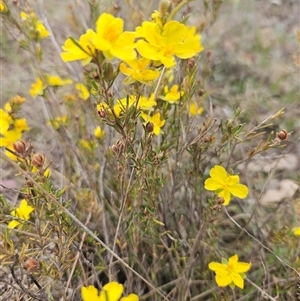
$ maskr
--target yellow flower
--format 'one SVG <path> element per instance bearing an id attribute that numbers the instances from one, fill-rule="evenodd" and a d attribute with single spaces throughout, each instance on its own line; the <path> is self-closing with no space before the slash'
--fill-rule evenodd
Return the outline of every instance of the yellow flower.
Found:
<path id="1" fill-rule="evenodd" d="M 94 142 L 90 140 L 80 139 L 79 141 L 79 145 L 84 149 L 90 152 L 92 152 L 96 147 L 96 146 L 95 142 Z"/>
<path id="2" fill-rule="evenodd" d="M 96 32 L 89 28 L 86 33 L 80 37 L 79 41 L 72 38 L 67 39 L 63 47 L 64 52 L 60 54 L 62 59 L 65 62 L 77 60 L 82 60 L 82 65 L 87 65 L 96 55 L 96 50 L 102 51 L 105 58 L 110 60 L 116 57 L 124 61 L 127 61 L 135 59 L 136 53 L 134 49 L 135 45 L 134 42 L 135 36 L 135 32 L 123 32 L 124 21 L 120 18 L 116 18 L 112 15 L 104 12 L 98 19 L 96 23 Z"/>
<path id="3" fill-rule="evenodd" d="M 300 227 L 294 227 L 292 230 L 294 235 L 296 236 L 300 236 Z"/>
<path id="4" fill-rule="evenodd" d="M 104 136 L 104 132 L 102 130 L 100 126 L 97 126 L 94 130 L 94 136 L 99 139 L 103 137 Z"/>
<path id="5" fill-rule="evenodd" d="M 126 64 L 122 62 L 120 65 L 120 71 L 124 74 L 128 76 L 123 83 L 127 84 L 131 84 L 137 81 L 146 84 L 154 80 L 159 76 L 160 72 L 155 70 L 149 69 L 148 67 L 150 63 L 150 60 L 143 58 L 139 59 L 135 59 L 131 61 L 126 62 Z M 130 68 L 129 68 L 125 65 L 127 64 Z"/>
<path id="6" fill-rule="evenodd" d="M 82 60 L 82 65 L 84 66 L 90 63 L 93 58 L 95 55 L 96 51 L 92 41 L 94 39 L 95 33 L 92 29 L 88 29 L 86 33 L 82 35 L 78 41 L 72 38 L 67 39 L 65 42 L 64 46 L 61 48 L 65 51 L 61 53 L 61 57 L 64 62 L 66 62 L 78 60 Z"/>
<path id="7" fill-rule="evenodd" d="M 128 109 L 136 102 L 136 96 L 132 95 L 129 95 L 131 96 L 121 99 L 119 99 L 113 109 L 116 116 L 119 117 L 121 113 L 125 112 Z"/>
<path id="8" fill-rule="evenodd" d="M 64 100 L 68 103 L 73 103 L 75 101 L 76 97 L 74 94 L 68 94 L 64 96 Z"/>
<path id="9" fill-rule="evenodd" d="M 244 286 L 244 282 L 243 278 L 245 278 L 244 273 L 248 271 L 251 267 L 251 263 L 242 262 L 238 262 L 238 255 L 234 254 L 236 255 L 231 256 L 228 261 L 222 258 L 222 263 L 215 262 L 211 262 L 208 266 L 210 270 L 214 271 L 216 274 L 215 279 L 218 286 L 222 287 L 230 285 L 233 289 L 235 285 L 243 290 Z"/>
<path id="10" fill-rule="evenodd" d="M 3 13 L 7 12 L 8 10 L 6 3 L 4 1 L 0 0 L 0 12 Z"/>
<path id="11" fill-rule="evenodd" d="M 14 97 L 10 99 L 10 103 L 13 105 L 19 105 L 23 103 L 23 101 L 24 103 L 26 99 L 25 98 L 18 95 L 14 96 Z"/>
<path id="12" fill-rule="evenodd" d="M 67 116 L 65 115 L 61 116 L 58 116 L 53 119 L 48 121 L 47 123 L 48 125 L 52 125 L 53 128 L 57 130 L 61 126 L 62 126 L 66 125 L 67 121 Z"/>
<path id="13" fill-rule="evenodd" d="M 149 122 L 153 124 L 153 132 L 155 135 L 159 135 L 161 132 L 161 126 L 162 128 L 165 123 L 165 120 L 161 120 L 160 118 L 160 114 L 159 112 L 155 114 L 152 117 L 145 113 L 142 113 L 141 116 L 144 119 L 145 123 L 143 124 L 147 124 Z"/>
<path id="14" fill-rule="evenodd" d="M 12 129 L 7 131 L 4 136 L 0 137 L 0 147 L 9 147 L 13 144 L 12 143 L 22 138 L 22 132 L 18 130 Z"/>
<path id="15" fill-rule="evenodd" d="M 170 90 L 169 90 L 168 86 L 165 86 L 164 89 L 165 96 L 161 96 L 160 98 L 170 103 L 171 104 L 178 103 L 181 97 L 183 96 L 184 92 L 182 91 L 178 91 L 178 85 L 173 85 Z"/>
<path id="16" fill-rule="evenodd" d="M 203 50 L 203 46 L 201 44 L 201 36 L 195 33 L 197 28 L 193 27 L 189 27 L 177 21 L 172 20 L 161 26 L 156 23 L 146 21 L 142 23 L 142 26 L 137 27 L 136 30 L 138 37 L 142 38 L 136 44 L 137 49 L 141 56 L 150 60 L 159 61 L 168 68 L 176 65 L 175 56 L 181 59 L 191 58 Z"/>
<path id="17" fill-rule="evenodd" d="M 32 206 L 28 205 L 28 204 L 27 200 L 23 199 L 20 204 L 19 207 L 11 211 L 11 215 L 25 221 L 29 220 L 30 216 L 30 214 L 34 209 Z M 22 224 L 17 220 L 13 220 L 8 224 L 8 228 L 10 228 L 12 229 Z"/>
<path id="18" fill-rule="evenodd" d="M 124 61 L 129 61 L 134 60 L 136 56 L 134 40 L 135 40 L 135 32 L 123 32 L 124 21 L 120 18 L 116 18 L 112 15 L 107 13 L 103 13 L 98 19 L 96 23 L 96 33 L 93 37 L 92 41 L 97 50 L 102 51 L 105 57 L 110 60 L 116 57 Z"/>
<path id="19" fill-rule="evenodd" d="M 109 282 L 108 284 L 104 285 L 100 293 L 100 295 L 98 295 L 98 291 L 94 286 L 90 285 L 86 287 L 82 287 L 81 290 L 81 294 L 83 301 L 139 301 L 139 297 L 135 294 L 131 294 L 126 297 L 122 297 L 120 300 L 120 298 L 123 292 L 123 285 L 116 282 Z"/>
<path id="20" fill-rule="evenodd" d="M 28 131 L 29 129 L 27 122 L 28 121 L 24 118 L 18 118 L 20 119 L 15 119 L 14 122 L 14 130 L 21 132 L 21 133 L 25 131 Z"/>
<path id="21" fill-rule="evenodd" d="M 139 100 L 138 101 L 138 108 L 145 111 L 151 110 L 153 107 L 157 105 L 156 100 L 155 102 L 155 97 L 154 93 L 152 93 L 149 98 L 143 97 L 145 96 L 140 96 Z"/>
<path id="22" fill-rule="evenodd" d="M 141 96 L 139 97 L 138 102 L 135 95 L 131 95 L 127 98 L 120 99 L 114 107 L 114 111 L 116 116 L 120 116 L 120 114 L 124 112 L 131 107 L 131 106 L 136 105 L 138 109 L 146 111 L 151 110 L 157 104 L 155 100 L 154 99 L 154 93 L 148 98 Z"/>
<path id="23" fill-rule="evenodd" d="M 203 107 L 198 107 L 198 106 L 197 102 L 193 101 L 193 103 L 192 101 L 189 107 L 189 114 L 192 116 L 200 115 L 203 111 Z"/>
<path id="24" fill-rule="evenodd" d="M 75 88 L 78 92 L 78 95 L 81 99 L 86 100 L 89 98 L 90 94 L 88 90 L 84 84 L 80 83 L 76 83 Z"/>
<path id="25" fill-rule="evenodd" d="M 47 80 L 49 85 L 52 86 L 60 86 L 67 85 L 72 83 L 72 80 L 70 79 L 62 79 L 58 76 L 55 76 L 47 75 Z"/>
<path id="26" fill-rule="evenodd" d="M 239 184 L 239 175 L 229 175 L 223 167 L 216 164 L 210 171 L 210 178 L 206 179 L 204 185 L 205 189 L 211 191 L 216 191 L 217 194 L 224 199 L 224 206 L 228 205 L 230 201 L 232 195 L 242 199 L 246 198 L 248 194 L 248 187 L 242 184 Z"/>
<path id="27" fill-rule="evenodd" d="M 11 115 L 10 115 L 5 111 L 1 108 L 0 109 L 0 121 L 1 119 L 0 126 L 0 133 L 2 136 L 6 135 L 6 134 L 9 129 L 11 123 L 13 122 L 12 117 Z"/>
<path id="28" fill-rule="evenodd" d="M 39 95 L 43 95 L 44 91 L 44 86 L 43 82 L 41 78 L 36 78 L 36 82 L 32 83 L 31 88 L 29 92 L 31 96 L 35 98 Z"/>
<path id="29" fill-rule="evenodd" d="M 39 38 L 42 39 L 46 38 L 46 37 L 50 36 L 50 34 L 41 21 L 37 21 L 36 26 L 36 30 L 39 34 Z"/>

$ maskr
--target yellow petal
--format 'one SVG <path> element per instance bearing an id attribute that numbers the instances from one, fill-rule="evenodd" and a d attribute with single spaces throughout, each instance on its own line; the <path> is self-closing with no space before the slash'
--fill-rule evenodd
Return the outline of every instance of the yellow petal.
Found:
<path id="1" fill-rule="evenodd" d="M 209 178 L 205 180 L 204 185 L 205 189 L 210 191 L 214 191 L 223 188 L 222 183 L 219 182 L 212 178 Z"/>
<path id="2" fill-rule="evenodd" d="M 20 225 L 20 222 L 16 220 L 14 220 L 10 222 L 9 221 L 8 228 L 13 229 L 19 225 Z"/>
<path id="3" fill-rule="evenodd" d="M 216 274 L 215 279 L 218 286 L 223 287 L 229 285 L 232 281 L 232 280 L 229 274 L 225 275 L 222 275 Z"/>
<path id="4" fill-rule="evenodd" d="M 116 282 L 111 282 L 105 285 L 104 286 L 100 294 L 100 300 L 103 301 L 118 301 L 120 298 L 123 292 L 123 285 Z"/>
<path id="5" fill-rule="evenodd" d="M 300 236 L 300 227 L 294 227 L 292 230 L 294 235 L 296 236 Z"/>
<path id="6" fill-rule="evenodd" d="M 228 178 L 228 174 L 225 169 L 225 168 L 219 165 L 215 165 L 210 171 L 210 176 L 213 178 L 218 179 L 222 181 L 224 181 Z"/>
<path id="7" fill-rule="evenodd" d="M 84 301 L 101 301 L 100 297 L 98 295 L 98 290 L 93 286 L 91 285 L 87 287 L 81 287 L 81 296 L 83 300 Z"/>
<path id="8" fill-rule="evenodd" d="M 223 198 L 224 200 L 224 201 L 223 205 L 226 206 L 229 204 L 231 197 L 231 195 L 228 189 L 224 190 L 221 190 L 223 191 L 219 192 L 218 196 Z"/>
<path id="9" fill-rule="evenodd" d="M 139 301 L 139 297 L 135 294 L 131 294 L 125 297 L 123 297 L 119 300 L 122 301 Z"/>
<path id="10" fill-rule="evenodd" d="M 231 278 L 233 283 L 238 287 L 242 289 L 244 288 L 244 281 L 240 274 L 236 273 L 231 273 Z"/>
<path id="11" fill-rule="evenodd" d="M 242 184 L 235 184 L 231 186 L 228 186 L 228 188 L 231 194 L 241 199 L 242 199 L 246 198 L 248 194 L 248 190 L 247 186 L 246 186 Z"/>

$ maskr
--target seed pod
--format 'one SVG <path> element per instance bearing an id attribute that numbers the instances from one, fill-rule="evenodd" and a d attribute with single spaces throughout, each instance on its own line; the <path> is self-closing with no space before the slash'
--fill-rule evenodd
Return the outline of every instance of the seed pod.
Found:
<path id="1" fill-rule="evenodd" d="M 286 140 L 288 137 L 288 132 L 284 129 L 283 128 L 280 132 L 276 133 L 276 137 L 280 139 L 281 140 Z"/>
<path id="2" fill-rule="evenodd" d="M 39 153 L 35 153 L 32 157 L 32 161 L 31 161 L 33 166 L 38 167 L 36 168 L 41 168 L 44 164 L 45 159 L 43 155 Z"/>
<path id="3" fill-rule="evenodd" d="M 26 145 L 24 141 L 19 140 L 15 143 L 13 143 L 13 148 L 15 151 L 17 153 L 21 155 L 23 155 L 26 151 Z"/>

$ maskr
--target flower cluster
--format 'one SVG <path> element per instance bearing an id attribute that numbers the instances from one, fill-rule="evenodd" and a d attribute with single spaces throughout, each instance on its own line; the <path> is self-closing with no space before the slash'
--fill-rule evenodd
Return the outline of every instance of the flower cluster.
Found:
<path id="1" fill-rule="evenodd" d="M 116 282 L 109 282 L 108 284 L 104 285 L 99 295 L 98 291 L 94 286 L 90 285 L 86 287 L 82 287 L 81 290 L 81 294 L 83 301 L 138 301 L 139 297 L 135 294 L 129 294 L 128 296 L 120 298 L 123 293 L 123 289 L 124 291 L 123 285 Z"/>
<path id="2" fill-rule="evenodd" d="M 21 12 L 20 14 L 21 20 L 24 26 L 28 29 L 29 33 L 29 37 L 34 40 L 39 40 L 47 38 L 50 34 L 43 24 L 38 18 L 34 12 L 24 13 L 26 12 Z"/>
<path id="3" fill-rule="evenodd" d="M 244 282 L 243 278 L 246 278 L 244 273 L 248 271 L 251 267 L 251 263 L 242 262 L 238 262 L 238 255 L 235 254 L 227 260 L 223 258 L 221 263 L 215 262 L 211 262 L 208 266 L 210 270 L 214 271 L 216 275 L 215 279 L 218 286 L 222 287 L 230 285 L 233 289 L 236 286 L 242 289 L 244 288 Z"/>
<path id="4" fill-rule="evenodd" d="M 67 85 L 72 83 L 72 80 L 70 79 L 63 79 L 56 75 L 51 75 L 47 74 L 42 77 L 37 77 L 35 82 L 33 84 L 32 82 L 31 88 L 29 92 L 31 96 L 35 98 L 40 95 L 42 95 L 44 94 L 44 90 L 49 86 L 56 87 Z"/>
<path id="5" fill-rule="evenodd" d="M 1 119 L 0 128 L 0 147 L 6 147 L 12 149 L 14 144 L 17 140 L 21 139 L 23 132 L 28 131 L 29 129 L 27 122 L 25 118 L 18 118 L 17 113 L 19 110 L 21 105 L 26 99 L 17 95 L 4 104 L 4 109 L 0 108 L 0 115 Z M 14 157 L 11 153 L 7 152 L 5 153 L 12 158 Z"/>
<path id="6" fill-rule="evenodd" d="M 218 197 L 222 197 L 224 200 L 224 205 L 227 206 L 231 200 L 232 196 L 235 196 L 242 199 L 246 198 L 248 194 L 248 190 L 247 186 L 239 183 L 239 175 L 229 175 L 225 169 L 225 168 L 219 165 L 215 165 L 210 171 L 210 178 L 207 179 L 204 184 L 205 189 L 211 191 L 215 191 L 218 195 Z"/>

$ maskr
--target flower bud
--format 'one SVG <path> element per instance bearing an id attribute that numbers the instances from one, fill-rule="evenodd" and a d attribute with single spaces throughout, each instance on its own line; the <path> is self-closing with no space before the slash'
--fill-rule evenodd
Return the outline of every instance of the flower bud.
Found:
<path id="1" fill-rule="evenodd" d="M 33 258 L 29 258 L 25 261 L 24 266 L 24 267 L 27 271 L 31 272 L 39 268 L 39 264 L 37 260 Z"/>
<path id="2" fill-rule="evenodd" d="M 19 140 L 15 143 L 13 143 L 13 148 L 17 154 L 23 155 L 25 153 L 26 149 L 26 145 L 24 141 Z"/>
<path id="3" fill-rule="evenodd" d="M 112 80 L 114 76 L 114 72 L 113 65 L 109 62 L 104 62 L 102 66 L 104 73 L 104 78 L 106 81 L 110 81 Z"/>
<path id="4" fill-rule="evenodd" d="M 198 92 L 198 96 L 202 97 L 203 96 L 205 92 L 204 89 L 199 89 Z"/>
<path id="5" fill-rule="evenodd" d="M 211 61 L 212 51 L 210 50 L 208 50 L 206 54 L 207 60 L 210 64 Z"/>
<path id="6" fill-rule="evenodd" d="M 43 155 L 39 153 L 35 153 L 32 157 L 32 161 L 31 161 L 33 166 L 38 167 L 36 168 L 41 168 L 44 164 L 45 159 Z"/>
<path id="7" fill-rule="evenodd" d="M 147 122 L 146 127 L 146 132 L 149 133 L 153 132 L 154 128 L 154 124 L 151 122 Z"/>
<path id="8" fill-rule="evenodd" d="M 105 118 L 107 115 L 106 110 L 104 109 L 100 109 L 102 110 L 98 110 L 98 114 L 101 118 Z"/>
<path id="9" fill-rule="evenodd" d="M 162 18 L 168 13 L 171 3 L 169 0 L 161 0 L 159 4 L 159 10 L 158 8 L 159 13 Z"/>
<path id="10" fill-rule="evenodd" d="M 187 65 L 188 69 L 193 69 L 196 63 L 195 59 L 193 58 L 189 58 L 188 61 Z"/>

